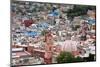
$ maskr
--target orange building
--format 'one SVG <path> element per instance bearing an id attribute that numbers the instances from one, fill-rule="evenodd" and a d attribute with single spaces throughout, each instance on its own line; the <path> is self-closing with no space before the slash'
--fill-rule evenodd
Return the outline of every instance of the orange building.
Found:
<path id="1" fill-rule="evenodd" d="M 45 47 L 45 53 L 44 58 L 45 64 L 51 64 L 52 62 L 52 57 L 53 45 L 53 38 L 51 34 L 52 33 L 47 33 L 45 37 L 46 44 Z"/>

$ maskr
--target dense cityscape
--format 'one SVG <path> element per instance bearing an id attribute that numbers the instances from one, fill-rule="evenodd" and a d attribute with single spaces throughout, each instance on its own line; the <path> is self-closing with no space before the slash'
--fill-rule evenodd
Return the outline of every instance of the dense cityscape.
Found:
<path id="1" fill-rule="evenodd" d="M 47 64 L 68 63 L 85 62 L 96 61 L 96 8 L 95 6 L 87 5 L 77 5 L 67 4 L 45 3 L 35 2 L 29 1 L 31 2 L 23 1 L 12 1 L 11 6 L 11 48 L 12 52 L 11 60 L 12 66 L 19 65 L 28 65 Z"/>

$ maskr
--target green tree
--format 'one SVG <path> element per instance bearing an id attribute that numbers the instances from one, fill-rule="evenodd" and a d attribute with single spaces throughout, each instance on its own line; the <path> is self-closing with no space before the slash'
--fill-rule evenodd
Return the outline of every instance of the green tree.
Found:
<path id="1" fill-rule="evenodd" d="M 73 9 L 69 9 L 67 12 L 67 15 L 69 19 L 72 19 L 76 16 L 86 15 L 88 10 L 96 10 L 96 7 L 95 6 L 83 5 L 74 5 Z"/>
<path id="2" fill-rule="evenodd" d="M 84 57 L 83 60 L 87 62 L 94 61 L 96 61 L 95 57 L 94 59 L 95 55 L 93 54 L 89 54 L 89 57 Z"/>
<path id="3" fill-rule="evenodd" d="M 56 59 L 58 63 L 69 63 L 78 62 L 82 62 L 84 60 L 80 57 L 75 57 L 69 52 L 62 51 L 58 56 Z"/>
<path id="4" fill-rule="evenodd" d="M 83 59 L 80 57 L 76 57 L 75 59 L 74 57 L 74 62 L 83 62 Z"/>
<path id="5" fill-rule="evenodd" d="M 74 57 L 71 53 L 67 52 L 61 52 L 59 56 L 57 58 L 57 62 L 60 63 L 70 63 L 74 61 Z"/>

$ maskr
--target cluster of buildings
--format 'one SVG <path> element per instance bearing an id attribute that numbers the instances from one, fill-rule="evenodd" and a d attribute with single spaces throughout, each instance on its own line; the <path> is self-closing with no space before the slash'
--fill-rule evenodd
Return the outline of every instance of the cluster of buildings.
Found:
<path id="1" fill-rule="evenodd" d="M 11 43 L 12 49 L 12 65 L 25 65 L 44 64 L 48 64 L 57 63 L 56 58 L 60 53 L 60 52 L 65 51 L 72 53 L 75 57 L 79 56 L 80 57 L 89 57 L 89 54 L 93 54 L 94 56 L 94 61 L 95 59 L 95 55 L 96 55 L 95 51 L 96 45 L 96 21 L 95 14 L 96 16 L 95 10 L 88 10 L 86 16 L 86 18 L 84 19 L 80 16 L 74 17 L 72 22 L 67 16 L 67 10 L 72 9 L 73 9 L 74 5 L 59 4 L 43 3 L 30 2 L 18 1 L 13 1 L 11 5 L 11 37 L 12 45 Z"/>

